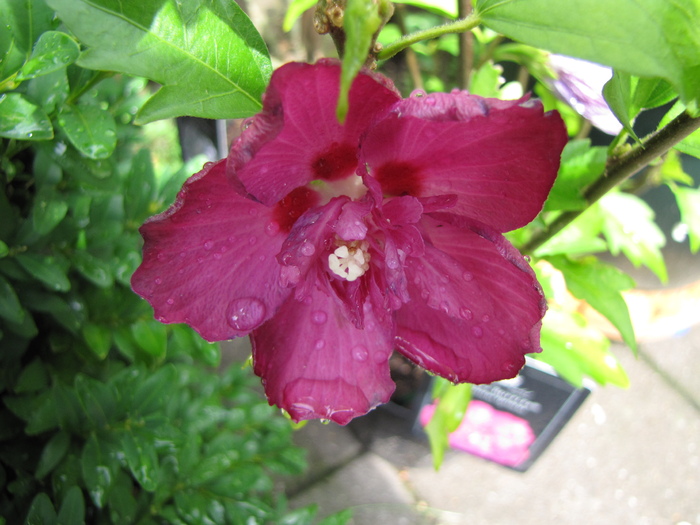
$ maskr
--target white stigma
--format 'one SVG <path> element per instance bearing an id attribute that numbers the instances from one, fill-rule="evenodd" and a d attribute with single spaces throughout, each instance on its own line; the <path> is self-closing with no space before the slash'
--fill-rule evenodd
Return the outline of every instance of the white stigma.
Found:
<path id="1" fill-rule="evenodd" d="M 340 245 L 334 252 L 328 256 L 329 269 L 335 274 L 351 282 L 362 276 L 368 270 L 370 256 L 366 251 L 369 245 L 365 242 L 358 243 L 354 242 L 347 245 Z"/>

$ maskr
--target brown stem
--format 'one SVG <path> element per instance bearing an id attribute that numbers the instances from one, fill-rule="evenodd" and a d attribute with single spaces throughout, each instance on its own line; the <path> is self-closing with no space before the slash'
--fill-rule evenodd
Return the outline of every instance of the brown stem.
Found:
<path id="1" fill-rule="evenodd" d="M 619 184 L 639 171 L 695 131 L 700 128 L 700 117 L 693 118 L 685 111 L 666 126 L 653 134 L 642 144 L 636 145 L 618 157 L 613 157 L 602 175 L 585 190 L 583 196 L 587 203 L 587 207 L 582 210 L 571 211 L 563 213 L 546 228 L 533 236 L 520 250 L 525 253 L 531 253 L 550 239 L 584 212 L 590 206 Z"/>
<path id="2" fill-rule="evenodd" d="M 466 31 L 459 34 L 459 50 L 460 54 L 459 71 L 459 83 L 462 89 L 468 89 L 470 84 L 471 77 L 473 69 L 473 33 L 470 31 Z M 458 14 L 459 18 L 466 18 L 473 10 L 471 0 L 459 0 L 458 9 Z"/>

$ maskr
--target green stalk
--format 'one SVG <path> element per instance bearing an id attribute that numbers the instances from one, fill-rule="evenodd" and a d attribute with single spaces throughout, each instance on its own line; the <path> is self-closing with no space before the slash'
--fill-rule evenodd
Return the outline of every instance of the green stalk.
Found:
<path id="1" fill-rule="evenodd" d="M 564 212 L 544 229 L 535 234 L 520 250 L 524 253 L 531 253 L 541 246 L 583 213 L 587 209 L 612 189 L 662 155 L 693 132 L 700 128 L 700 117 L 692 117 L 687 111 L 677 117 L 664 127 L 653 134 L 641 144 L 637 144 L 624 153 L 609 160 L 608 164 L 603 174 L 584 191 L 583 196 L 587 203 L 586 209 Z"/>
<path id="2" fill-rule="evenodd" d="M 446 34 L 466 32 L 471 30 L 479 25 L 481 21 L 480 17 L 476 11 L 472 11 L 468 16 L 462 19 L 439 26 L 416 32 L 405 36 L 399 40 L 388 45 L 377 54 L 377 60 L 385 60 L 394 56 L 399 52 L 413 44 L 421 41 L 434 39 Z"/>

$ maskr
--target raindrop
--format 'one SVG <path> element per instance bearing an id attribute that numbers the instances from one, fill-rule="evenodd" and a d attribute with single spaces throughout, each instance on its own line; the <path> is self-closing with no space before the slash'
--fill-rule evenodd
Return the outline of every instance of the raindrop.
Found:
<path id="1" fill-rule="evenodd" d="M 156 278 L 154 282 L 155 282 L 156 285 L 158 285 L 162 284 L 162 278 L 158 277 L 159 278 Z"/>
<path id="2" fill-rule="evenodd" d="M 509 374 L 514 376 L 520 368 L 518 364 L 512 361 L 504 361 L 501 366 L 501 369 L 505 372 Z"/>
<path id="3" fill-rule="evenodd" d="M 327 320 L 327 314 L 323 311 L 319 310 L 312 312 L 311 318 L 312 322 L 318 325 L 320 325 L 324 324 Z"/>
<path id="4" fill-rule="evenodd" d="M 463 280 L 468 282 L 473 280 L 473 275 L 471 272 L 465 271 L 462 276 Z"/>
<path id="5" fill-rule="evenodd" d="M 242 331 L 248 331 L 254 329 L 264 320 L 266 313 L 265 305 L 259 300 L 255 298 L 242 298 L 232 301 L 228 306 L 226 316 L 228 324 L 234 329 Z"/>
<path id="6" fill-rule="evenodd" d="M 168 298 L 166 302 L 167 302 L 168 305 L 173 305 L 174 303 L 174 299 L 172 298 Z"/>
<path id="7" fill-rule="evenodd" d="M 214 245 L 212 241 L 206 241 L 203 245 L 204 249 L 209 250 L 211 250 L 212 249 Z"/>
<path id="8" fill-rule="evenodd" d="M 325 346 L 325 341 L 322 339 L 317 339 L 314 346 L 315 349 L 320 350 L 324 348 Z"/>
<path id="9" fill-rule="evenodd" d="M 353 358 L 358 361 L 363 362 L 367 360 L 369 353 L 366 347 L 362 345 L 358 345 L 352 349 L 352 354 Z"/>
<path id="10" fill-rule="evenodd" d="M 479 338 L 483 337 L 483 329 L 479 326 L 474 326 L 472 329 L 472 334 L 475 336 L 473 337 Z"/>
<path id="11" fill-rule="evenodd" d="M 429 96 L 425 98 L 425 104 L 430 105 L 428 106 L 433 106 L 436 104 L 436 100 L 433 96 Z"/>
<path id="12" fill-rule="evenodd" d="M 256 244 L 257 242 L 257 238 L 253 236 L 251 236 L 248 240 L 248 241 L 251 246 Z"/>
<path id="13" fill-rule="evenodd" d="M 470 320 L 473 318 L 473 314 L 471 310 L 467 308 L 461 308 L 460 313 L 461 317 L 466 320 Z"/>
<path id="14" fill-rule="evenodd" d="M 425 96 L 426 95 L 425 91 L 418 89 L 417 89 L 413 91 L 410 96 L 416 98 L 420 98 Z"/>
<path id="15" fill-rule="evenodd" d="M 314 245 L 308 242 L 304 242 L 301 246 L 300 250 L 303 255 L 306 256 L 311 256 L 315 253 L 315 249 Z"/>
<path id="16" fill-rule="evenodd" d="M 268 235 L 272 236 L 279 232 L 280 228 L 279 224 L 276 222 L 271 222 L 266 225 L 265 230 Z"/>
<path id="17" fill-rule="evenodd" d="M 214 259 L 219 260 L 223 257 L 222 256 L 221 253 L 216 253 L 213 255 Z"/>
<path id="18" fill-rule="evenodd" d="M 485 314 L 482 317 L 482 321 L 485 323 L 490 321 L 490 319 L 489 315 Z"/>

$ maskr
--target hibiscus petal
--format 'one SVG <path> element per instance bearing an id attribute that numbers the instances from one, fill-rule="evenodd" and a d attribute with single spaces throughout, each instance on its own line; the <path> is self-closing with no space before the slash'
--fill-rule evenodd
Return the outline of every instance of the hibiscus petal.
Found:
<path id="1" fill-rule="evenodd" d="M 422 97 L 411 97 L 396 104 L 388 116 L 372 127 L 362 142 L 360 163 L 369 163 L 372 176 L 379 180 L 385 194 L 421 197 L 456 194 L 457 202 L 451 212 L 475 219 L 503 232 L 523 226 L 531 221 L 540 211 L 556 177 L 560 161 L 560 154 L 567 140 L 566 128 L 557 113 L 544 113 L 538 101 L 503 101 L 478 97 L 457 92 L 449 94 L 437 93 Z"/>
<path id="2" fill-rule="evenodd" d="M 397 312 L 397 347 L 406 356 L 428 370 L 451 380 L 461 382 L 486 383 L 514 376 L 524 363 L 524 354 L 539 351 L 539 332 L 546 305 L 539 283 L 523 256 L 498 233 L 466 219 L 447 214 L 435 214 L 436 218 L 424 217 L 425 256 L 407 259 L 406 271 L 412 300 Z"/>
<path id="3" fill-rule="evenodd" d="M 237 193 L 226 177 L 224 161 L 206 165 L 202 171 L 187 180 L 171 209 L 146 221 L 140 230 L 144 240 L 143 261 L 132 277 L 132 289 L 152 304 L 157 319 L 165 323 L 187 323 L 209 341 L 223 340 L 245 335 L 271 317 L 290 292 L 280 284 L 280 266 L 275 258 L 285 238 L 278 228 L 270 228 L 274 210 Z"/>
<path id="4" fill-rule="evenodd" d="M 388 360 L 392 351 L 393 341 L 391 318 L 384 312 L 376 312 L 367 302 L 364 309 L 365 325 L 363 330 L 359 330 L 349 321 L 326 291 L 317 288 L 309 301 L 300 302 L 291 298 L 281 307 L 276 316 L 252 334 L 254 370 L 262 379 L 269 402 L 286 410 L 295 421 L 318 418 L 332 420 L 342 425 L 347 424 L 352 418 L 363 415 L 378 405 L 388 401 L 394 389 L 389 372 Z"/>
<path id="5" fill-rule="evenodd" d="M 251 124 L 232 147 L 228 166 L 229 176 L 239 179 L 249 193 L 265 204 L 272 205 L 297 187 L 317 179 L 332 181 L 354 175 L 357 164 L 357 149 L 360 135 L 374 119 L 381 115 L 400 97 L 389 80 L 377 74 L 360 73 L 354 82 L 349 94 L 349 112 L 344 126 L 339 123 L 335 114 L 339 89 L 340 67 L 338 61 L 320 61 L 314 65 L 295 63 L 286 64 L 275 71 L 263 100 L 263 111 L 253 119 Z"/>

